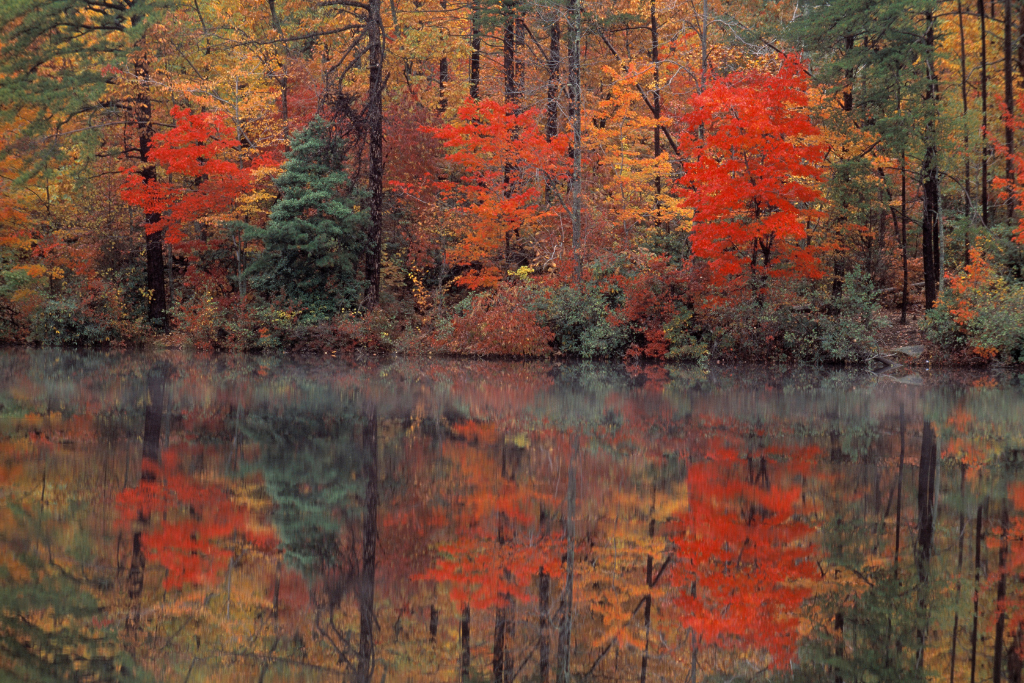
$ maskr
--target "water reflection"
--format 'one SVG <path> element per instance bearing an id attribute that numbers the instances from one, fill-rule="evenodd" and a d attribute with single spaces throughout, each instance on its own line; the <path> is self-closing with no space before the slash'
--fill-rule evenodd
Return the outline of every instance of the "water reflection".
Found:
<path id="1" fill-rule="evenodd" d="M 1020 681 L 1021 672 L 1024 552 L 1024 393 L 1012 376 L 930 376 L 906 381 L 837 372 L 717 371 L 677 368 L 631 371 L 605 366 L 401 361 L 359 368 L 328 359 L 21 352 L 0 355 L 0 530 L 0 678 L 95 680 L 383 681 L 758 680 L 898 681 L 919 679 Z"/>

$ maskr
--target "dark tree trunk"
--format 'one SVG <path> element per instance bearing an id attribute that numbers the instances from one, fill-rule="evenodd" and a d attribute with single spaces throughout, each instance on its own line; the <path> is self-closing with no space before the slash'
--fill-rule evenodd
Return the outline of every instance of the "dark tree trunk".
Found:
<path id="1" fill-rule="evenodd" d="M 470 98 L 476 101 L 480 99 L 480 70 L 481 48 L 481 21 L 480 0 L 473 0 L 471 7 L 471 51 L 469 85 L 469 92 Z"/>
<path id="2" fill-rule="evenodd" d="M 435 605 L 431 604 L 430 606 L 429 619 L 429 628 L 430 640 L 432 643 L 436 641 L 439 623 L 439 613 Z"/>
<path id="3" fill-rule="evenodd" d="M 909 301 L 909 275 L 907 233 L 907 198 L 905 153 L 901 157 L 901 230 L 902 264 L 903 275 L 902 286 L 901 313 L 901 324 L 906 324 Z"/>
<path id="4" fill-rule="evenodd" d="M 926 61 L 928 79 L 924 96 L 926 111 L 926 137 L 922 172 L 924 177 L 923 188 L 923 208 L 922 231 L 925 289 L 925 307 L 929 309 L 933 307 L 936 299 L 939 274 L 941 267 L 938 245 L 941 226 L 939 220 L 938 130 L 937 125 L 938 111 L 938 82 L 934 67 L 934 58 L 930 51 Z M 930 50 L 934 45 L 934 18 L 930 11 L 924 16 L 927 24 L 926 43 Z"/>
<path id="5" fill-rule="evenodd" d="M 165 257 L 163 247 L 163 233 L 162 229 L 152 227 L 161 219 L 161 213 L 146 214 L 144 223 L 146 252 L 146 280 L 149 293 L 148 318 L 151 324 L 158 329 L 166 330 L 168 326 L 165 278 Z M 133 64 L 139 90 L 134 103 L 134 114 L 138 137 L 140 168 L 138 173 L 146 184 L 156 181 L 156 171 L 149 160 L 154 132 L 152 121 L 152 107 L 149 95 L 148 83 L 149 79 L 148 64 L 145 57 L 140 57 Z"/>
<path id="6" fill-rule="evenodd" d="M 964 134 L 963 141 L 965 154 L 964 171 L 964 213 L 969 216 L 972 208 L 971 189 L 971 164 L 969 151 L 970 147 L 970 137 L 967 128 L 967 118 L 969 111 L 967 65 L 962 0 L 957 0 L 957 12 L 960 47 L 959 55 L 960 67 L 960 77 L 962 112 L 964 120 Z"/>
<path id="7" fill-rule="evenodd" d="M 1013 67 L 1012 30 L 1013 25 L 1011 10 L 1012 5 L 1011 0 L 1004 0 L 1004 101 L 1006 105 L 1007 115 L 1004 124 L 1004 142 L 1008 151 L 1005 160 L 1005 176 L 1008 186 L 1012 187 L 1014 182 L 1014 168 L 1011 156 L 1014 152 L 1014 138 L 1012 126 L 1008 125 L 1014 114 L 1013 83 Z M 1012 219 L 1014 212 L 1014 201 L 1011 193 L 1007 201 L 1007 218 Z"/>
<path id="8" fill-rule="evenodd" d="M 384 32 L 381 11 L 381 0 L 368 0 L 367 30 L 369 41 L 369 77 L 367 101 L 364 116 L 368 132 L 370 161 L 369 176 L 371 194 L 370 203 L 370 224 L 367 229 L 368 247 L 366 258 L 366 276 L 368 287 L 366 306 L 369 311 L 377 307 L 380 296 L 380 278 L 384 214 L 383 202 L 384 154 L 383 116 L 384 62 L 385 53 Z"/>
<path id="9" fill-rule="evenodd" d="M 978 0 L 978 11 L 981 37 L 980 46 L 980 86 L 982 117 L 982 130 L 986 131 L 988 124 L 987 114 L 988 94 L 986 20 L 984 0 Z M 984 226 L 989 226 L 988 165 L 988 159 L 989 153 L 987 141 L 983 138 L 982 147 L 980 190 L 980 198 L 982 213 L 982 222 Z"/>
<path id="10" fill-rule="evenodd" d="M 659 32 L 656 5 L 656 0 L 650 0 L 651 60 L 654 66 L 654 88 L 652 94 L 651 108 L 654 119 L 660 119 L 661 111 L 659 48 Z M 662 190 L 662 177 L 657 175 L 654 182 L 655 188 L 657 217 L 656 222 L 657 226 L 661 227 L 660 205 L 660 197 Z M 661 129 L 659 123 L 654 124 L 654 157 L 658 158 L 661 153 Z"/>
<path id="11" fill-rule="evenodd" d="M 550 30 L 550 34 L 548 58 L 548 72 L 546 117 L 545 134 L 547 140 L 551 140 L 558 132 L 558 95 L 560 83 L 561 53 L 561 22 L 556 14 Z"/>
<path id="12" fill-rule="evenodd" d="M 581 249 L 582 245 L 582 188 L 581 184 L 582 168 L 582 121 L 581 117 L 582 95 L 580 77 L 581 53 L 582 15 L 580 0 L 568 0 L 568 81 L 570 120 L 573 134 L 572 151 L 572 160 L 573 164 L 570 181 L 571 244 L 574 263 L 574 273 L 577 281 L 581 281 L 583 266 Z"/>

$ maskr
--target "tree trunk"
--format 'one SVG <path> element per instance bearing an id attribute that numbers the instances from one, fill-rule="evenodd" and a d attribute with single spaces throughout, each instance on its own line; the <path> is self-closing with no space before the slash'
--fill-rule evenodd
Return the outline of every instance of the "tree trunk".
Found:
<path id="1" fill-rule="evenodd" d="M 151 228 L 161 219 L 161 213 L 146 214 L 144 224 L 146 251 L 146 285 L 149 292 L 148 319 L 153 326 L 163 331 L 168 328 L 166 291 L 165 284 L 165 257 L 163 247 L 163 230 L 158 228 Z M 149 95 L 149 76 L 147 59 L 143 56 L 133 61 L 134 74 L 138 83 L 138 93 L 135 97 L 134 112 L 138 139 L 140 168 L 138 172 L 146 184 L 156 180 L 156 170 L 149 162 L 154 132 L 152 121 L 152 107 Z"/>
<path id="2" fill-rule="evenodd" d="M 907 232 L 907 198 L 906 175 L 906 161 L 904 152 L 901 156 L 901 234 L 903 279 L 902 284 L 901 315 L 901 324 L 905 325 L 907 321 L 907 314 L 909 302 L 909 280 Z"/>
<path id="3" fill-rule="evenodd" d="M 364 117 L 368 131 L 370 161 L 369 178 L 371 194 L 370 203 L 370 224 L 367 229 L 368 249 L 366 260 L 366 276 L 368 287 L 365 306 L 371 311 L 379 304 L 383 224 L 384 220 L 383 201 L 384 158 L 383 111 L 382 107 L 384 83 L 385 38 L 381 13 L 381 0 L 368 0 L 367 28 L 369 40 L 369 60 L 370 64 L 367 102 Z"/>
<path id="4" fill-rule="evenodd" d="M 964 177 L 964 213 L 969 216 L 972 208 L 971 192 L 970 190 L 971 166 L 969 150 L 970 146 L 970 138 L 967 126 L 967 119 L 969 112 L 968 85 L 965 35 L 964 28 L 962 0 L 957 0 L 957 12 L 960 47 L 959 53 L 962 114 L 964 121 L 964 135 L 963 140 L 965 156 Z"/>
<path id="5" fill-rule="evenodd" d="M 939 232 L 941 228 L 939 220 L 938 130 L 937 126 L 938 110 L 938 82 L 934 67 L 934 57 L 930 51 L 926 59 L 927 83 L 924 96 L 926 111 L 925 145 L 922 172 L 924 177 L 923 190 L 923 207 L 922 232 L 925 288 L 925 306 L 928 310 L 933 307 L 936 299 L 939 273 L 941 269 L 939 261 Z M 926 33 L 926 45 L 930 48 L 934 46 L 934 20 L 933 15 L 930 11 L 924 16 L 928 27 Z"/>
<path id="6" fill-rule="evenodd" d="M 580 0 L 569 0 L 568 10 L 569 72 L 568 84 L 569 88 L 570 116 L 573 135 L 572 152 L 573 167 L 570 178 L 572 246 L 574 265 L 574 271 L 577 281 L 582 281 L 582 217 L 581 213 L 582 193 L 581 180 L 582 158 L 582 126 L 581 119 L 582 97 L 580 74 L 582 19 Z"/>
<path id="7" fill-rule="evenodd" d="M 988 127 L 987 110 L 988 99 L 987 50 L 986 18 L 984 0 L 978 0 L 978 11 L 981 37 L 980 46 L 980 86 L 982 117 L 981 126 L 984 135 Z M 980 198 L 982 213 L 982 225 L 989 226 L 988 165 L 989 150 L 986 140 L 983 136 L 982 147 L 980 190 Z"/>
<path id="8" fill-rule="evenodd" d="M 556 14 L 550 30 L 548 61 L 548 70 L 546 120 L 545 131 L 546 139 L 550 140 L 558 134 L 558 98 L 561 62 L 561 23 L 559 18 Z"/>
<path id="9" fill-rule="evenodd" d="M 471 51 L 469 85 L 469 94 L 470 98 L 477 102 L 480 98 L 480 70 L 481 48 L 481 21 L 480 0 L 473 0 L 471 7 Z"/>
<path id="10" fill-rule="evenodd" d="M 660 119 L 661 113 L 660 80 L 659 47 L 659 36 L 656 6 L 656 0 L 650 0 L 651 60 L 654 66 L 654 84 L 651 106 L 654 119 Z M 661 228 L 661 215 L 660 211 L 661 205 L 660 197 L 662 190 L 662 179 L 659 174 L 654 180 L 655 192 L 656 223 L 657 227 Z M 660 125 L 656 122 L 654 126 L 654 156 L 656 160 L 661 155 L 661 132 Z"/>
<path id="11" fill-rule="evenodd" d="M 1004 0 L 1004 101 L 1006 105 L 1007 114 L 1004 121 L 1004 140 L 1008 153 L 1005 158 L 1005 176 L 1008 186 L 1012 188 L 1014 181 L 1014 170 L 1012 158 L 1014 151 L 1014 139 L 1013 130 L 1009 123 L 1014 114 L 1012 28 L 1011 0 Z M 1014 201 L 1011 193 L 1007 201 L 1007 220 L 1012 219 L 1014 214 Z"/>

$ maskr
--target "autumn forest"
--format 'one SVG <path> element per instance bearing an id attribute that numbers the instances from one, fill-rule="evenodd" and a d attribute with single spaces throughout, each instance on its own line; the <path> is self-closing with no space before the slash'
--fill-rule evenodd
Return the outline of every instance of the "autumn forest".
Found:
<path id="1" fill-rule="evenodd" d="M 482 356 L 863 363 L 888 351 L 885 329 L 913 329 L 935 359 L 960 363 L 1019 362 L 1024 355 L 1024 184 L 1019 99 L 1024 83 L 1024 5 L 1008 0 L 838 0 L 822 4 L 757 0 L 165 0 L 5 0 L 0 18 L 0 341 L 48 346 L 163 346 L 223 350 L 369 351 Z"/>

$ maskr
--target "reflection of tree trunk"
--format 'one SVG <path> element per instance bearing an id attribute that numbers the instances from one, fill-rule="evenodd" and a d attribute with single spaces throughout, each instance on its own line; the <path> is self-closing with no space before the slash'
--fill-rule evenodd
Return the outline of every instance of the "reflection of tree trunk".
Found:
<path id="1" fill-rule="evenodd" d="M 560 602 L 560 611 L 561 615 L 556 654 L 556 683 L 567 683 L 571 680 L 569 668 L 572 631 L 573 601 L 575 558 L 574 516 L 575 498 L 575 458 L 578 454 L 579 446 L 579 435 L 573 435 L 568 471 L 568 486 L 565 525 L 566 547 L 565 587 Z"/>
<path id="2" fill-rule="evenodd" d="M 983 523 L 983 518 L 985 507 L 984 503 L 978 505 L 976 517 L 976 525 L 974 571 L 973 619 L 971 636 L 970 675 L 970 683 L 975 683 L 976 677 L 977 648 L 978 632 L 981 550 Z"/>
<path id="3" fill-rule="evenodd" d="M 460 626 L 461 664 L 461 679 L 462 683 L 468 683 L 470 679 L 470 665 L 471 661 L 470 640 L 471 635 L 470 626 L 470 622 L 471 614 L 469 605 L 464 605 L 462 612 Z"/>
<path id="4" fill-rule="evenodd" d="M 358 589 L 360 627 L 356 679 L 357 683 L 369 683 L 372 677 L 374 666 L 374 601 L 377 535 L 377 515 L 379 500 L 378 484 L 377 425 L 377 417 L 375 408 L 364 429 L 364 443 L 366 461 L 364 467 L 366 482 L 364 515 L 362 566 Z"/>
<path id="5" fill-rule="evenodd" d="M 1002 605 L 1006 596 L 1006 566 L 1008 551 L 1008 540 L 1007 531 L 1009 524 L 1008 510 L 1004 500 L 1001 518 L 1001 526 L 1000 543 L 998 555 L 998 568 L 999 576 L 997 586 L 997 605 Z M 1000 609 L 996 623 L 995 632 L 993 675 L 993 683 L 1002 683 L 1003 654 L 1006 619 L 1005 609 Z"/>
<path id="6" fill-rule="evenodd" d="M 430 639 L 431 643 L 436 642 L 439 622 L 439 614 L 435 604 L 430 604 L 429 629 Z"/>
<path id="7" fill-rule="evenodd" d="M 900 407 L 900 451 L 897 482 L 896 521 L 894 559 L 894 579 L 899 580 L 899 566 L 900 546 L 902 519 L 902 487 L 903 471 L 905 456 L 905 438 L 906 434 L 905 411 L 904 406 L 901 402 Z"/>
<path id="8" fill-rule="evenodd" d="M 144 411 L 142 459 L 140 477 L 142 482 L 153 483 L 157 478 L 157 469 L 160 464 L 160 446 L 165 397 L 165 385 L 167 377 L 167 367 L 157 366 L 150 370 L 147 376 L 147 390 L 148 398 Z M 146 562 L 141 530 L 136 530 L 133 535 L 131 563 L 127 578 L 127 590 L 129 605 L 126 627 L 129 632 L 137 629 L 140 623 L 141 607 L 139 600 L 143 589 Z M 139 509 L 137 522 L 141 524 L 148 522 L 148 518 Z"/>
<path id="9" fill-rule="evenodd" d="M 964 496 L 966 464 L 962 463 L 961 468 L 960 497 L 960 513 L 959 518 L 957 578 L 955 598 L 954 603 L 955 607 L 954 620 L 951 642 L 950 669 L 950 683 L 954 683 L 957 651 L 959 622 L 959 611 L 961 591 L 961 581 L 963 565 L 965 529 L 965 515 Z"/>
<path id="10" fill-rule="evenodd" d="M 645 637 L 644 646 L 641 663 L 640 683 L 646 683 L 649 657 L 649 651 L 651 620 L 652 596 L 651 590 L 654 584 L 653 567 L 653 556 L 648 554 L 646 560 L 646 582 L 647 592 L 644 598 L 644 621 Z M 655 528 L 655 521 L 652 516 L 649 523 L 649 537 L 653 540 Z"/>
<path id="11" fill-rule="evenodd" d="M 930 560 L 932 553 L 934 525 L 935 485 L 937 458 L 937 450 L 932 422 L 926 421 L 924 425 L 920 460 L 918 494 L 918 540 L 915 558 L 917 566 L 919 583 L 918 590 L 919 617 L 918 632 L 918 640 L 919 648 L 917 658 L 918 668 L 923 667 L 924 649 L 927 630 L 928 613 L 927 609 Z"/>
<path id="12" fill-rule="evenodd" d="M 1022 659 L 1021 646 L 1024 639 L 1024 624 L 1018 626 L 1016 634 L 1010 646 L 1007 657 L 1007 677 L 1008 683 L 1022 683 L 1022 678 L 1024 678 L 1024 659 Z"/>
<path id="13" fill-rule="evenodd" d="M 538 579 L 539 620 L 538 669 L 538 677 L 539 683 L 548 683 L 550 648 L 548 631 L 549 625 L 550 591 L 550 576 L 541 568 Z"/>

